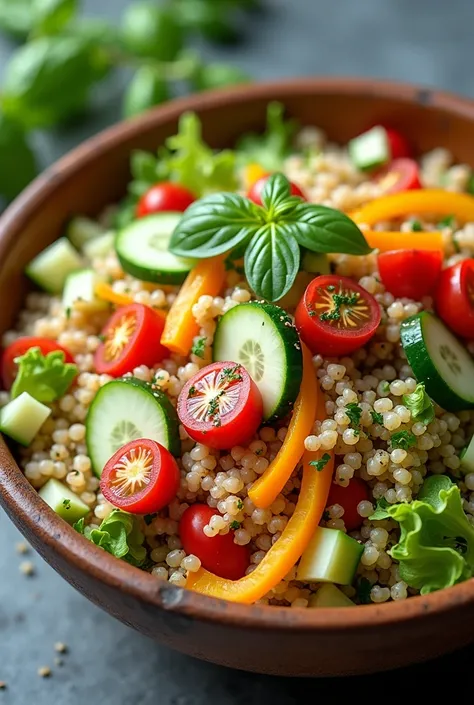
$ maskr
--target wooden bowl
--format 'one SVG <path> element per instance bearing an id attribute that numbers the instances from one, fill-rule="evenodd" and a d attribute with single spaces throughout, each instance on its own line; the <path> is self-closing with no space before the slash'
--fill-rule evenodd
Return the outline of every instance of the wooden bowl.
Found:
<path id="1" fill-rule="evenodd" d="M 474 636 L 474 580 L 470 580 L 452 588 L 406 601 L 344 609 L 293 609 L 259 606 L 243 606 L 213 599 L 167 584 L 113 557 L 84 539 L 46 506 L 22 474 L 4 443 L 0 441 L 0 501 L 12 520 L 45 560 L 87 597 L 126 624 L 179 651 L 223 665 L 270 674 L 301 676 L 351 674 L 376 671 L 424 660 L 467 644 Z M 452 151 L 456 159 L 474 166 L 474 104 L 466 100 L 420 88 L 363 80 L 311 79 L 250 86 L 183 99 L 151 112 L 137 120 L 115 126 L 77 148 L 44 173 L 17 200 L 0 219 L 0 331 L 13 324 L 27 286 L 22 273 L 28 261 L 63 232 L 66 221 L 76 213 L 94 214 L 124 194 L 127 181 L 130 150 L 137 148 L 153 150 L 175 131 L 178 119 L 184 110 L 195 110 L 203 120 L 204 136 L 214 147 L 230 146 L 242 132 L 263 127 L 268 100 L 280 100 L 300 123 L 321 126 L 333 139 L 343 143 L 375 121 L 388 121 L 409 137 L 419 152 L 442 146 Z"/>

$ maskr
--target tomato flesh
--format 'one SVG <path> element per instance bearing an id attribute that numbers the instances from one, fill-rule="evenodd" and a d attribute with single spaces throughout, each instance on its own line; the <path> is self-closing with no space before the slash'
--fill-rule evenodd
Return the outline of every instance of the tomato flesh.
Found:
<path id="1" fill-rule="evenodd" d="M 387 290 L 397 298 L 406 297 L 418 301 L 432 292 L 441 273 L 442 261 L 442 253 L 438 251 L 410 250 L 396 250 L 378 254 L 378 267 L 381 280 Z"/>
<path id="2" fill-rule="evenodd" d="M 17 372 L 17 364 L 14 362 L 15 358 L 22 356 L 31 348 L 38 347 L 43 355 L 56 351 L 60 351 L 64 353 L 66 363 L 73 363 L 74 359 L 70 352 L 57 342 L 48 338 L 30 336 L 26 336 L 17 339 L 6 348 L 3 352 L 1 363 L 1 377 L 3 386 L 5 390 L 9 390 L 14 382 Z"/>
<path id="3" fill-rule="evenodd" d="M 103 341 L 95 353 L 95 369 L 100 374 L 108 374 L 114 377 L 118 377 L 133 370 L 137 366 L 144 365 L 151 367 L 162 360 L 168 353 L 167 349 L 161 345 L 160 341 L 164 326 L 164 320 L 159 316 L 151 308 L 139 303 L 134 303 L 118 309 L 108 322 L 102 332 Z"/>
<path id="4" fill-rule="evenodd" d="M 177 411 L 181 422 L 191 438 L 210 447 L 218 449 L 227 449 L 243 443 L 251 438 L 262 421 L 263 411 L 263 404 L 260 391 L 243 366 L 233 362 L 216 362 L 201 369 L 183 388 L 178 399 Z"/>
<path id="5" fill-rule="evenodd" d="M 390 127 L 384 126 L 390 149 L 391 159 L 395 160 L 403 158 L 408 158 L 412 157 L 412 150 L 408 141 L 400 132 Z"/>
<path id="6" fill-rule="evenodd" d="M 194 195 L 187 189 L 177 184 L 170 182 L 160 182 L 151 187 L 140 199 L 137 206 L 136 213 L 138 218 L 144 217 L 148 215 L 160 212 L 172 211 L 183 212 L 196 200 Z"/>
<path id="7" fill-rule="evenodd" d="M 180 539 L 187 554 L 193 554 L 199 558 L 203 567 L 218 576 L 230 580 L 237 580 L 244 576 L 250 561 L 250 551 L 248 547 L 239 545 L 234 542 L 234 531 L 224 535 L 218 534 L 213 537 L 206 536 L 203 530 L 205 526 L 209 524 L 211 517 L 220 513 L 205 504 L 193 504 L 185 511 L 180 521 L 179 529 Z"/>
<path id="8" fill-rule="evenodd" d="M 474 339 L 474 259 L 466 259 L 443 270 L 440 275 L 435 295 L 435 309 L 440 317 L 455 334 L 470 339 Z"/>
<path id="9" fill-rule="evenodd" d="M 384 194 L 391 194 L 409 190 L 413 190 L 423 188 L 420 179 L 418 164 L 414 160 L 406 158 L 395 159 L 378 172 L 374 178 L 376 182 L 382 190 Z"/>
<path id="10" fill-rule="evenodd" d="M 252 185 L 247 194 L 248 198 L 258 205 L 263 205 L 261 198 L 262 193 L 268 179 L 271 174 L 265 174 Z M 303 200 L 307 200 L 306 196 L 299 186 L 294 183 L 290 181 L 290 194 L 293 196 L 297 196 L 303 199 Z"/>
<path id="11" fill-rule="evenodd" d="M 101 492 L 109 503 L 116 507 L 135 514 L 144 514 L 156 512 L 168 505 L 175 496 L 180 486 L 180 473 L 177 463 L 169 451 L 160 444 L 155 441 L 147 439 L 138 439 L 127 444 L 118 450 L 105 465 L 100 482 Z"/>
<path id="12" fill-rule="evenodd" d="M 348 487 L 344 487 L 333 483 L 330 490 L 328 499 L 327 506 L 338 504 L 344 508 L 344 513 L 342 517 L 348 532 L 358 529 L 362 524 L 364 520 L 359 514 L 357 510 L 358 504 L 362 501 L 369 500 L 369 492 L 367 484 L 359 478 L 355 477 L 349 481 Z"/>
<path id="13" fill-rule="evenodd" d="M 331 356 L 340 356 L 348 354 L 361 347 L 373 336 L 380 322 L 381 314 L 380 308 L 373 296 L 351 279 L 335 275 L 323 275 L 315 278 L 308 286 L 296 309 L 295 318 L 296 326 L 303 340 L 314 353 Z"/>

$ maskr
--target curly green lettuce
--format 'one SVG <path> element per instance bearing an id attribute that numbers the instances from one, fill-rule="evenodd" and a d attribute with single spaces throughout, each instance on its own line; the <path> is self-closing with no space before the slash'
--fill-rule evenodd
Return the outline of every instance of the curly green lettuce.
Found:
<path id="1" fill-rule="evenodd" d="M 238 142 L 236 147 L 239 160 L 244 163 L 255 162 L 269 171 L 280 171 L 284 160 L 291 152 L 292 141 L 298 126 L 295 120 L 284 118 L 285 109 L 281 103 L 274 101 L 269 104 L 267 110 L 267 123 L 265 132 L 261 134 L 252 133 L 243 135 Z"/>
<path id="2" fill-rule="evenodd" d="M 424 383 L 419 383 L 412 393 L 403 395 L 403 401 L 405 405 L 411 412 L 412 419 L 427 425 L 433 421 L 435 417 L 434 406 L 430 398 L 426 392 Z"/>
<path id="3" fill-rule="evenodd" d="M 456 584 L 472 577 L 474 570 L 474 528 L 467 519 L 463 510 L 460 490 L 447 476 L 435 475 L 428 478 L 423 485 L 417 500 L 409 504 L 399 504 L 384 508 L 388 515 L 400 524 L 401 534 L 399 543 L 392 548 L 390 554 L 400 563 L 400 576 L 409 586 L 419 590 L 422 595 Z"/>
<path id="4" fill-rule="evenodd" d="M 144 535 L 140 530 L 136 517 L 118 509 L 114 509 L 108 517 L 103 520 L 99 528 L 95 528 L 85 525 L 83 518 L 74 524 L 74 528 L 92 542 L 109 553 L 135 566 L 140 566 L 146 561 L 147 551 L 143 545 Z"/>
<path id="5" fill-rule="evenodd" d="M 22 392 L 27 392 L 38 401 L 48 404 L 62 397 L 67 391 L 79 371 L 75 364 L 65 362 L 64 351 L 56 351 L 43 355 L 39 347 L 33 347 L 20 357 L 14 358 L 19 368 L 11 390 L 12 399 L 18 397 Z"/>

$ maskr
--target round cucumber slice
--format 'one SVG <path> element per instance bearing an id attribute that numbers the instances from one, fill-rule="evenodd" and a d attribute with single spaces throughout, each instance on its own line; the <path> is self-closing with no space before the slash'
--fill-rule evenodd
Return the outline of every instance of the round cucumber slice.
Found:
<path id="1" fill-rule="evenodd" d="M 165 284 L 179 284 L 183 282 L 189 272 L 196 263 L 195 259 L 177 257 L 168 250 L 169 244 L 173 232 L 182 216 L 182 213 L 165 212 L 138 219 L 122 230 L 116 235 L 115 247 L 118 258 L 124 271 L 141 280 Z"/>
<path id="2" fill-rule="evenodd" d="M 235 307 L 224 314 L 218 323 L 214 339 L 213 356 L 215 361 L 227 360 L 242 363 L 259 388 L 262 395 L 264 410 L 264 420 L 269 421 L 284 417 L 289 413 L 299 392 L 302 378 L 302 353 L 299 337 L 292 321 L 284 310 L 276 305 L 258 302 L 249 302 Z"/>
<path id="3" fill-rule="evenodd" d="M 474 362 L 462 344 L 434 314 L 424 311 L 405 320 L 401 326 L 401 341 L 409 363 L 418 382 L 423 382 L 429 396 L 442 408 L 449 411 L 467 410 L 474 407 Z"/>
<path id="4" fill-rule="evenodd" d="M 96 475 L 100 477 L 107 461 L 117 450 L 130 441 L 140 438 L 145 438 L 157 441 L 165 447 L 175 456 L 180 455 L 179 423 L 175 409 L 167 397 L 160 391 L 153 389 L 151 385 L 134 378 L 122 378 L 107 383 L 98 391 L 90 407 L 86 420 L 86 442 L 93 469 Z"/>

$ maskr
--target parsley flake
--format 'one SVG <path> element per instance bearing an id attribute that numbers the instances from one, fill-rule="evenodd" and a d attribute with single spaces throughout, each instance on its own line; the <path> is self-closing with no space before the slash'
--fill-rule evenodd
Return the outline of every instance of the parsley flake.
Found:
<path id="1" fill-rule="evenodd" d="M 237 508 L 239 511 L 243 509 L 244 505 L 242 501 L 242 500 L 239 499 L 237 504 Z"/>
<path id="2" fill-rule="evenodd" d="M 421 222 L 418 220 L 413 220 L 411 224 L 411 228 L 413 232 L 421 232 L 423 229 Z"/>
<path id="3" fill-rule="evenodd" d="M 230 529 L 234 530 L 238 530 L 239 529 L 241 525 L 241 523 L 235 520 L 230 523 Z"/>
<path id="4" fill-rule="evenodd" d="M 67 510 L 71 508 L 71 501 L 72 500 L 64 498 L 62 504 Z"/>
<path id="5" fill-rule="evenodd" d="M 329 461 L 331 456 L 327 453 L 326 453 L 318 460 L 311 461 L 310 460 L 309 465 L 315 467 L 315 468 L 317 472 L 321 472 L 327 464 Z"/>
<path id="6" fill-rule="evenodd" d="M 380 413 L 373 410 L 370 411 L 373 423 L 376 424 L 383 425 L 383 415 Z"/>
<path id="7" fill-rule="evenodd" d="M 346 415 L 349 417 L 351 424 L 351 428 L 356 432 L 360 432 L 360 421 L 362 410 L 359 404 L 355 402 L 353 402 L 346 405 L 345 410 Z"/>
<path id="8" fill-rule="evenodd" d="M 205 357 L 205 350 L 207 339 L 206 337 L 198 337 L 194 342 L 191 349 L 191 353 L 202 359 Z"/>
<path id="9" fill-rule="evenodd" d="M 408 451 L 412 447 L 416 444 L 416 438 L 414 434 L 408 431 L 405 430 L 392 434 L 391 439 L 391 445 L 393 449 L 398 448 Z"/>

